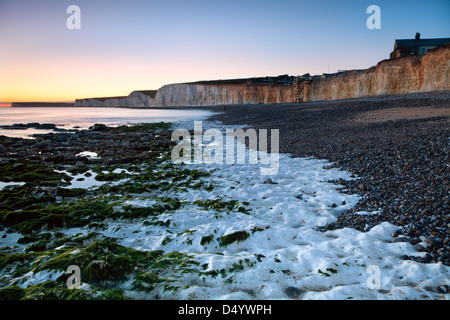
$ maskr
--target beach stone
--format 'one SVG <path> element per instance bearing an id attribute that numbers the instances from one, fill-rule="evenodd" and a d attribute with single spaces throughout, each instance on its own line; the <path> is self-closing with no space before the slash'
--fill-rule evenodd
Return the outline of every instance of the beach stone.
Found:
<path id="1" fill-rule="evenodd" d="M 408 242 L 408 238 L 406 237 L 399 237 L 395 238 L 391 240 L 393 243 L 404 242 Z"/>
<path id="2" fill-rule="evenodd" d="M 80 243 L 76 242 L 67 242 L 63 244 L 70 247 L 76 247 L 80 246 Z"/>
<path id="3" fill-rule="evenodd" d="M 95 124 L 89 128 L 90 130 L 97 131 L 104 131 L 108 128 L 107 127 L 105 124 L 99 124 L 97 123 Z"/>
<path id="4" fill-rule="evenodd" d="M 284 289 L 284 293 L 290 298 L 293 299 L 297 299 L 304 291 L 296 287 L 289 286 Z"/>
<path id="5" fill-rule="evenodd" d="M 265 184 L 279 184 L 277 182 L 271 181 L 273 180 L 269 178 L 267 179 L 262 183 Z"/>
<path id="6" fill-rule="evenodd" d="M 419 244 L 418 243 L 415 247 L 417 251 L 422 252 L 423 252 L 427 251 L 426 247 L 422 246 L 424 245 Z"/>
<path id="7" fill-rule="evenodd" d="M 437 287 L 438 291 L 438 292 L 443 293 L 444 293 L 444 294 L 449 292 L 449 288 L 448 285 L 442 285 Z"/>
<path id="8" fill-rule="evenodd" d="M 56 125 L 54 124 L 50 124 L 46 123 L 48 124 L 43 124 L 39 125 L 38 123 L 37 127 L 41 129 L 55 129 L 56 127 Z"/>

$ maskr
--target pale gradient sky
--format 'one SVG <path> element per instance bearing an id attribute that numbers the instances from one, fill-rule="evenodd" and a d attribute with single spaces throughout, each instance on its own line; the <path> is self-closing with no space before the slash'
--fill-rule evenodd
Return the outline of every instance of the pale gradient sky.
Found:
<path id="1" fill-rule="evenodd" d="M 345 69 L 359 69 L 371 67 L 381 60 L 388 58 L 396 39 L 412 38 L 418 30 L 424 38 L 450 37 L 450 0 L 405 1 L 370 0 L 322 1 L 286 0 L 275 1 L 257 0 L 170 0 L 128 1 L 100 0 L 0 0 L 0 101 L 71 101 L 77 98 L 104 96 L 128 95 L 132 90 L 157 89 L 166 84 L 192 81 L 281 75 L 320 74 Z M 366 28 L 367 7 L 374 4 L 381 8 L 381 30 L 370 30 Z M 81 10 L 81 30 L 67 30 L 67 6 L 77 4 Z"/>

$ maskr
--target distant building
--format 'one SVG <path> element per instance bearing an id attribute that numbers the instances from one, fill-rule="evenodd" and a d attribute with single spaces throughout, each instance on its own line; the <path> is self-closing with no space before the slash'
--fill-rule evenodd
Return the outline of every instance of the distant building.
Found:
<path id="1" fill-rule="evenodd" d="M 399 39 L 395 40 L 394 49 L 390 55 L 390 59 L 393 59 L 409 55 L 422 55 L 427 53 L 427 51 L 450 43 L 450 38 L 425 39 L 420 39 L 420 33 L 416 33 L 415 39 Z"/>

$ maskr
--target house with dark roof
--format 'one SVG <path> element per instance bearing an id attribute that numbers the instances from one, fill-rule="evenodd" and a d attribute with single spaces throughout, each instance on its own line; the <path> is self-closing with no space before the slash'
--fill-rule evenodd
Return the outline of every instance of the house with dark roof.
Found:
<path id="1" fill-rule="evenodd" d="M 427 53 L 427 51 L 438 47 L 446 45 L 450 43 L 450 38 L 423 39 L 420 38 L 420 33 L 416 33 L 415 39 L 399 39 L 395 40 L 394 49 L 390 55 L 390 59 L 393 59 L 408 55 L 422 55 Z"/>

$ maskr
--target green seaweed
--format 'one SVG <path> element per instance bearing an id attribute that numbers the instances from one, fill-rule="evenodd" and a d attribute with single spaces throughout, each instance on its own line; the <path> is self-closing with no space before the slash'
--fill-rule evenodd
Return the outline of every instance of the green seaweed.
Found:
<path id="1" fill-rule="evenodd" d="M 7 273 L 14 278 L 21 276 L 25 274 L 31 270 L 34 262 L 41 254 L 39 253 L 30 253 L 0 253 L 0 270 Z M 0 279 L 0 285 L 3 285 L 1 281 L 4 281 L 4 279 Z"/>
<path id="2" fill-rule="evenodd" d="M 117 173 L 111 172 L 106 173 L 102 172 L 100 172 L 95 176 L 95 180 L 100 181 L 118 181 L 132 177 L 133 176 L 129 174 L 124 172 Z"/>
<path id="3" fill-rule="evenodd" d="M 211 234 L 207 236 L 203 236 L 201 239 L 200 244 L 204 246 L 205 246 L 214 240 L 214 236 L 215 235 Z"/>
<path id="4" fill-rule="evenodd" d="M 107 289 L 109 288 L 93 288 L 90 292 L 82 289 L 68 289 L 64 284 L 53 281 L 47 281 L 42 283 L 24 288 L 26 289 L 16 286 L 11 286 L 0 289 L 0 300 L 126 300 L 127 298 L 123 289 L 117 288 Z"/>
<path id="5" fill-rule="evenodd" d="M 226 278 L 229 273 L 234 273 L 239 272 L 245 269 L 245 267 L 251 267 L 255 266 L 255 262 L 247 258 L 243 259 L 241 259 L 231 265 L 231 267 L 223 268 L 218 270 L 214 269 L 206 271 L 201 271 L 199 272 L 199 276 L 208 276 L 214 278 L 215 278 L 219 275 L 224 279 Z M 206 263 L 200 266 L 204 270 L 205 270 L 209 267 L 208 263 Z M 232 282 L 231 277 L 229 279 L 225 280 L 225 283 L 229 283 L 228 284 Z"/>
<path id="6" fill-rule="evenodd" d="M 206 209 L 212 209 L 221 212 L 226 212 L 235 211 L 246 214 L 249 214 L 250 209 L 245 208 L 245 204 L 246 205 L 250 204 L 247 202 L 242 202 L 235 200 L 224 201 L 221 198 L 213 199 L 202 200 L 200 199 L 193 202 L 195 204 Z"/>
<path id="7" fill-rule="evenodd" d="M 117 132 L 117 133 L 124 132 L 129 132 L 150 131 L 154 131 L 162 129 L 170 129 L 172 125 L 171 123 L 167 122 L 161 122 L 157 123 L 145 123 L 137 124 L 130 126 L 125 125 L 121 125 L 117 127 L 109 128 L 110 131 Z"/>
<path id="8" fill-rule="evenodd" d="M 142 272 L 135 276 L 132 286 L 132 289 L 137 291 L 146 292 L 150 292 L 154 290 L 159 284 L 164 283 L 171 280 L 167 280 L 161 277 L 156 273 L 150 272 Z"/>
<path id="9" fill-rule="evenodd" d="M 143 267 L 148 264 L 162 253 L 161 251 L 153 251 L 147 252 L 131 249 L 120 245 L 110 238 L 100 240 L 96 240 L 91 244 L 85 247 L 66 250 L 55 254 L 41 262 L 36 268 L 37 272 L 45 270 L 65 270 L 71 265 L 78 265 L 82 271 L 81 278 L 85 282 L 89 283 L 93 282 L 112 281 L 121 281 L 125 279 L 127 275 L 133 272 L 136 267 Z"/>
<path id="10" fill-rule="evenodd" d="M 339 271 L 338 270 L 331 268 L 327 268 L 326 271 L 328 272 L 325 272 L 320 269 L 318 269 L 318 273 L 322 275 L 322 276 L 329 277 L 333 274 L 335 274 Z"/>
<path id="11" fill-rule="evenodd" d="M 42 161 L 12 161 L 8 162 L 4 162 L 0 163 L 0 181 L 9 182 L 24 182 L 29 185 L 38 186 L 49 186 L 68 185 L 68 183 L 72 178 L 64 173 L 58 173 L 49 167 Z"/>
<path id="12" fill-rule="evenodd" d="M 180 275 L 186 273 L 198 273 L 197 267 L 200 264 L 194 260 L 192 256 L 186 253 L 182 253 L 177 251 L 174 251 L 158 257 L 150 264 L 146 270 L 137 274 L 133 280 L 132 285 L 132 289 L 137 291 L 150 292 L 160 286 L 162 287 L 163 291 L 177 291 L 179 288 L 173 284 Z"/>
<path id="13" fill-rule="evenodd" d="M 45 191 L 33 186 L 27 184 L 22 186 L 15 186 L 14 188 L 8 189 L 0 190 L 0 209 L 7 210 L 17 210 L 35 206 L 36 205 L 52 203 L 56 202 L 56 198 L 54 196 L 46 195 Z M 40 196 L 36 196 L 37 193 Z"/>
<path id="14" fill-rule="evenodd" d="M 218 242 L 220 247 L 225 247 L 233 243 L 237 243 L 245 241 L 246 239 L 250 237 L 250 234 L 246 231 L 237 231 L 235 232 L 230 234 L 224 235 L 218 238 Z"/>

